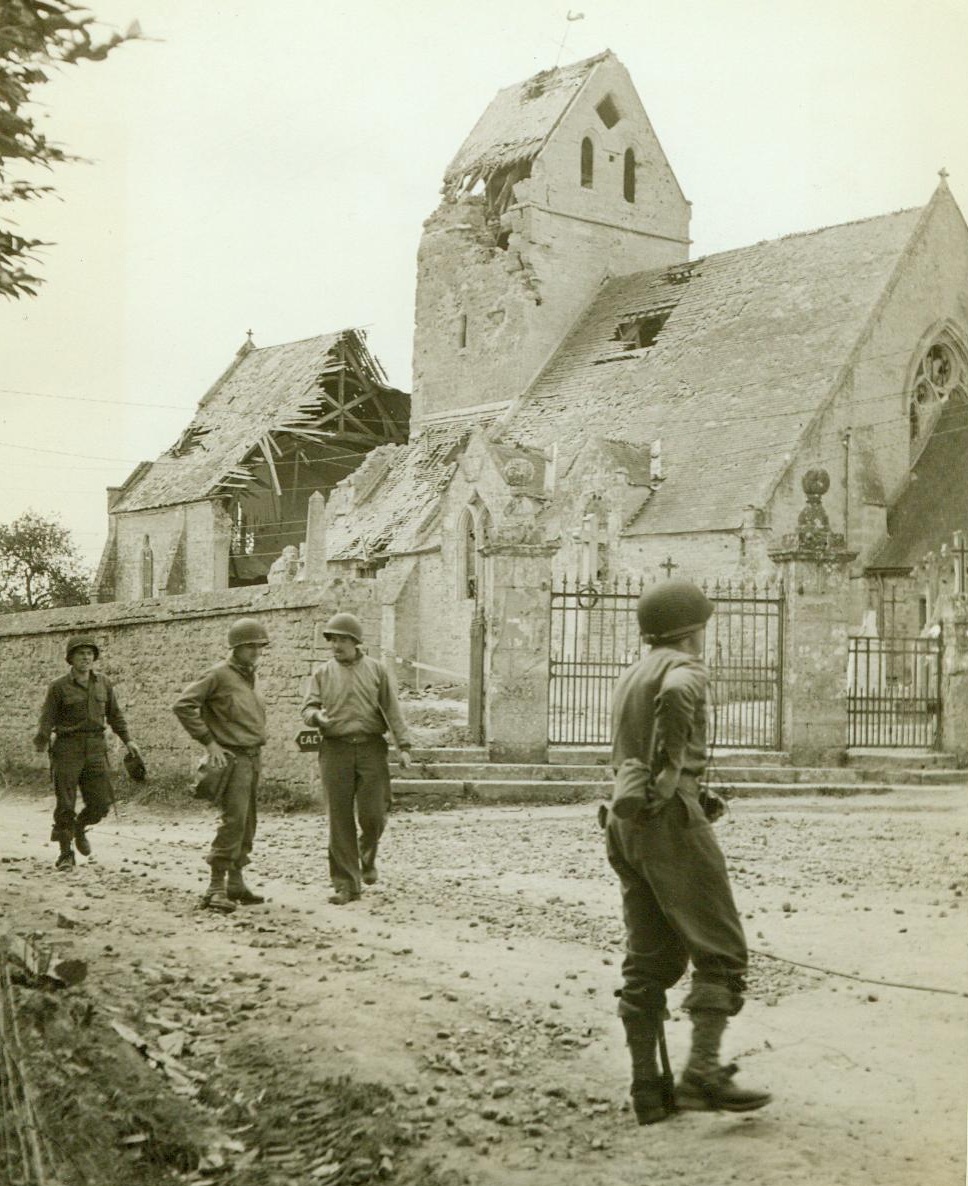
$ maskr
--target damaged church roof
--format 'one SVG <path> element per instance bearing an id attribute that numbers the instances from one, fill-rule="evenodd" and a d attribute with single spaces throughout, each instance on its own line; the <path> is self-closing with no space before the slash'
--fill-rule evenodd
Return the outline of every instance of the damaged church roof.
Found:
<path id="1" fill-rule="evenodd" d="M 221 496 L 233 488 L 242 488 L 253 479 L 253 466 L 273 453 L 273 435 L 289 434 L 317 444 L 340 440 L 340 433 L 331 421 L 331 406 L 321 385 L 342 372 L 362 374 L 384 404 L 386 423 L 405 432 L 409 416 L 409 397 L 388 385 L 378 360 L 368 351 L 363 330 L 351 329 L 275 346 L 256 349 L 249 341 L 240 349 L 234 361 L 200 401 L 195 416 L 177 442 L 153 463 L 142 463 L 131 473 L 111 511 L 128 512 L 174 505 Z"/>
<path id="2" fill-rule="evenodd" d="M 524 81 L 500 90 L 475 125 L 446 170 L 444 179 L 446 187 L 472 186 L 477 179 L 519 162 L 529 161 L 535 157 L 595 68 L 606 59 L 615 57 L 610 50 L 592 57 L 566 66 L 545 70 Z"/>
<path id="3" fill-rule="evenodd" d="M 609 281 L 528 393 L 509 411 L 500 431 L 503 438 L 543 447 L 558 442 L 563 466 L 587 443 L 589 424 L 621 426 L 624 441 L 643 444 L 662 439 L 664 479 L 628 529 L 631 534 L 736 529 L 748 506 L 763 506 L 796 450 L 798 439 L 835 384 L 924 213 L 913 209 L 771 241 Z"/>
<path id="4" fill-rule="evenodd" d="M 476 424 L 466 420 L 427 428 L 410 444 L 379 451 L 386 456 L 387 465 L 377 484 L 359 493 L 354 492 L 333 516 L 327 530 L 327 553 L 330 560 L 370 559 L 389 553 L 412 552 L 423 545 L 438 512 L 440 496 L 451 480 L 462 452 Z M 338 488 L 334 501 L 353 490 L 351 479 Z"/>

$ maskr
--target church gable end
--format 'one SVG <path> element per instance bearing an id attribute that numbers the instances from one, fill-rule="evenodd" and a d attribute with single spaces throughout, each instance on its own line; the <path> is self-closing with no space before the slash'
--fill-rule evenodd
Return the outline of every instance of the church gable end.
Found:
<path id="1" fill-rule="evenodd" d="M 608 276 L 687 259 L 689 210 L 626 71 L 611 51 L 585 61 L 548 71 L 500 92 L 475 126 L 445 174 L 443 203 L 426 223 L 419 253 L 414 350 L 414 426 L 457 415 L 500 409 L 525 391 Z"/>

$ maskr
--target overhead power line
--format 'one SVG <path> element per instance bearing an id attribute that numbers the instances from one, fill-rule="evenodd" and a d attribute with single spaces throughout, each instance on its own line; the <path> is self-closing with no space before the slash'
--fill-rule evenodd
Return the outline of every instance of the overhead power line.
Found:
<path id="1" fill-rule="evenodd" d="M 180 411 L 184 413 L 190 413 L 198 409 L 182 405 L 174 405 L 133 401 L 125 399 L 112 400 L 73 395 L 65 395 L 21 389 L 10 389 L 0 387 L 0 394 L 5 394 L 78 403 L 106 405 L 122 410 L 129 407 Z"/>

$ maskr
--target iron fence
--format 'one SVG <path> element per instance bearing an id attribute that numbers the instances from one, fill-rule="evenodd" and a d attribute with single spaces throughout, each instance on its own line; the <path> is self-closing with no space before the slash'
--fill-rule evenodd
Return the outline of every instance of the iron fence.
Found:
<path id="1" fill-rule="evenodd" d="M 611 737 L 611 693 L 619 674 L 644 652 L 636 616 L 637 602 L 646 584 L 629 580 L 603 585 L 583 585 L 566 581 L 550 593 L 549 742 L 561 745 L 607 744 Z M 779 749 L 781 742 L 784 593 L 781 581 L 766 584 L 717 582 L 702 587 L 717 609 L 705 632 L 705 657 L 710 673 L 716 744 L 722 747 Z"/>
<path id="2" fill-rule="evenodd" d="M 847 746 L 857 748 L 905 747 L 916 748 L 936 748 L 940 743 L 941 702 L 943 641 L 939 632 L 938 637 L 853 637 L 849 639 L 847 682 Z"/>

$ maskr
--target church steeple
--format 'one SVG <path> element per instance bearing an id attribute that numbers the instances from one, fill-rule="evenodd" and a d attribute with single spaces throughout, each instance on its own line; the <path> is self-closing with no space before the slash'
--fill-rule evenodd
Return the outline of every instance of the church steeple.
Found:
<path id="1" fill-rule="evenodd" d="M 445 173 L 442 204 L 426 223 L 419 253 L 414 354 L 413 425 L 482 408 L 503 407 L 529 385 L 606 277 L 687 260 L 690 211 L 625 68 L 610 51 L 575 64 L 544 71 L 499 93 L 475 125 Z"/>

